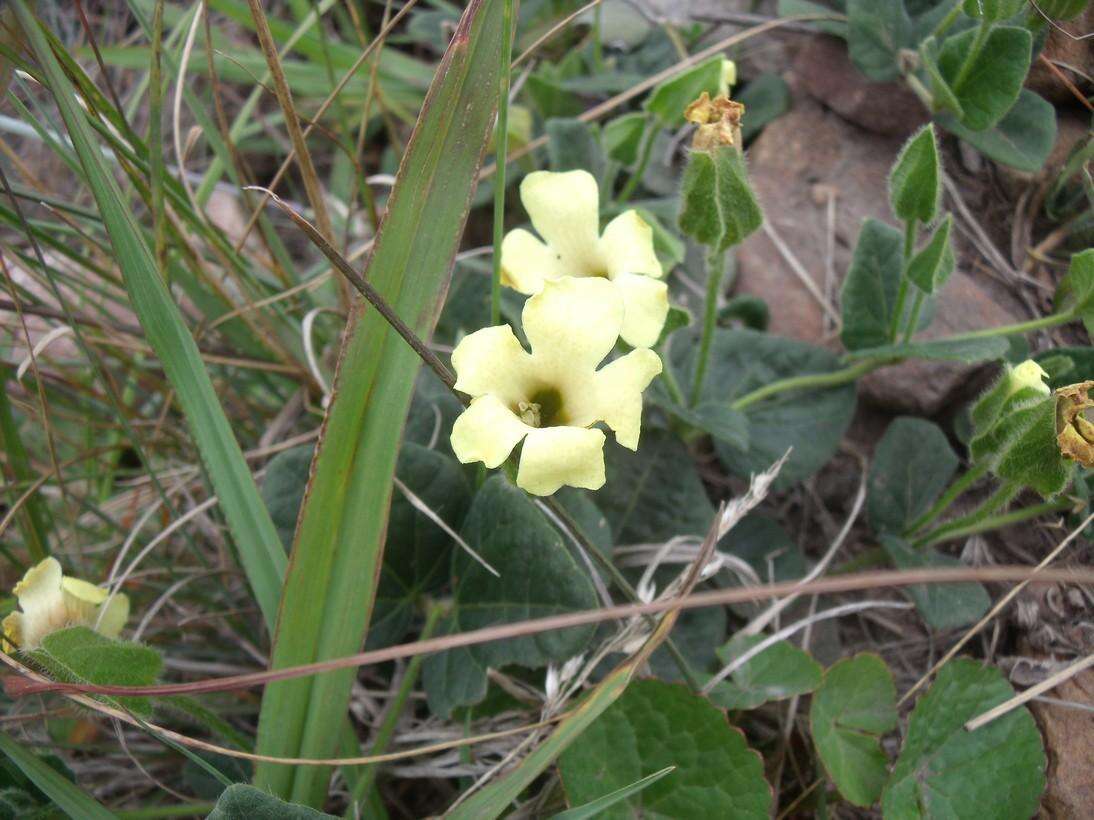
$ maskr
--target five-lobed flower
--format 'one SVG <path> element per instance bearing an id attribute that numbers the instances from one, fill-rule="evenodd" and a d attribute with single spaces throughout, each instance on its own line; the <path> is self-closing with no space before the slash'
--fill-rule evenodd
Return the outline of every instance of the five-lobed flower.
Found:
<path id="1" fill-rule="evenodd" d="M 662 368 L 660 358 L 651 349 L 635 349 L 596 370 L 615 345 L 624 323 L 624 304 L 616 288 L 606 279 L 567 277 L 545 281 L 538 293 L 527 300 L 522 313 L 523 328 L 532 349 L 527 353 L 508 325 L 483 328 L 463 338 L 451 354 L 457 375 L 456 388 L 474 398 L 454 424 L 450 439 L 456 456 L 463 463 L 480 461 L 490 468 L 499 467 L 523 439 L 516 484 L 534 495 L 550 495 L 565 485 L 596 490 L 605 483 L 604 432 L 591 426 L 602 421 L 615 433 L 617 443 L 636 450 L 640 433 L 643 391 Z"/>
<path id="2" fill-rule="evenodd" d="M 521 198 L 536 231 L 544 242 L 525 229 L 515 229 L 505 236 L 501 250 L 501 274 L 503 283 L 520 292 L 531 295 L 541 291 L 545 283 L 570 277 L 603 279 L 613 286 L 624 304 L 624 314 L 620 337 L 634 348 L 651 347 L 658 340 L 668 312 L 667 285 L 661 280 L 663 269 L 654 251 L 652 228 L 632 209 L 612 219 L 601 234 L 599 228 L 599 191 L 595 178 L 584 170 L 560 173 L 540 171 L 527 175 L 520 185 Z"/>
<path id="3" fill-rule="evenodd" d="M 126 594 L 118 593 L 111 597 L 105 589 L 78 578 L 64 576 L 60 563 L 54 558 L 50 557 L 31 567 L 13 589 L 21 611 L 12 612 L 1 623 L 4 649 L 10 651 L 13 646 L 25 651 L 37 649 L 48 634 L 70 626 L 87 626 L 107 637 L 116 638 L 124 626 L 129 614 L 129 602 Z"/>

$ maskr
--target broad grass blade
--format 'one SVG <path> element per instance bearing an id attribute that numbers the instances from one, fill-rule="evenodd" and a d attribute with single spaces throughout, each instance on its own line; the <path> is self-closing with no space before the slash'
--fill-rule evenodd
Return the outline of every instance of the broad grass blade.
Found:
<path id="1" fill-rule="evenodd" d="M 292 552 L 272 658 L 274 669 L 347 655 L 359 650 L 367 629 L 380 569 L 397 454 L 419 362 L 414 352 L 374 310 L 358 305 L 345 332 L 333 399 L 328 410 Z M 442 306 L 482 154 L 493 126 L 502 45 L 501 0 L 474 0 L 467 8 L 435 76 L 402 162 L 365 277 L 419 337 L 429 338 Z M 341 671 L 270 685 L 265 692 L 259 724 L 258 752 L 272 756 L 330 757 L 338 741 L 354 671 Z M 255 773 L 257 784 L 293 802 L 317 804 L 325 798 L 329 769 L 262 764 Z"/>

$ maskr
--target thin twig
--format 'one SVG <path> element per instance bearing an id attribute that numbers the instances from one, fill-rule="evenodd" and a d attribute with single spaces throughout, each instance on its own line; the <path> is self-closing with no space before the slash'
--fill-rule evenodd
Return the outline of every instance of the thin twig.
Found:
<path id="1" fill-rule="evenodd" d="M 337 670 L 381 663 L 397 659 L 625 618 L 662 613 L 678 607 L 682 610 L 754 601 L 797 594 L 832 594 L 876 588 L 900 587 L 937 583 L 1028 581 L 1036 583 L 1064 583 L 1094 585 L 1094 569 L 1045 570 L 1035 575 L 1027 566 L 1000 565 L 988 567 L 944 567 L 866 572 L 818 579 L 806 584 L 799 580 L 775 583 L 753 588 L 716 589 L 691 594 L 687 598 L 620 605 L 580 611 L 488 627 L 297 666 L 184 683 L 131 687 L 45 681 L 14 677 L 4 678 L 4 689 L 10 697 L 18 697 L 48 691 L 123 696 L 161 696 L 229 691 Z"/>
<path id="2" fill-rule="evenodd" d="M 898 705 L 905 702 L 961 650 L 963 646 L 1013 600 L 1028 584 L 1028 580 L 1020 583 L 1007 592 L 980 620 L 963 635 L 961 639 L 916 682 L 898 701 Z M 1031 571 L 1031 580 L 1054 560 L 1082 532 L 1094 521 L 1094 514 L 1091 514 L 1077 527 Z"/>
<path id="3" fill-rule="evenodd" d="M 971 732 L 989 723 L 1042 694 L 1051 690 L 1060 684 L 1089 668 L 1094 667 L 1094 653 L 1077 661 L 1069 666 L 1012 698 L 998 705 L 986 712 L 966 722 L 964 728 Z"/>
<path id="4" fill-rule="evenodd" d="M 335 249 L 314 226 L 271 190 L 258 186 L 247 186 L 247 190 L 264 191 L 272 202 L 285 212 L 317 248 L 361 295 L 367 300 L 450 389 L 454 389 L 455 379 L 446 366 L 395 312 L 374 287 L 355 270 L 346 258 Z"/>

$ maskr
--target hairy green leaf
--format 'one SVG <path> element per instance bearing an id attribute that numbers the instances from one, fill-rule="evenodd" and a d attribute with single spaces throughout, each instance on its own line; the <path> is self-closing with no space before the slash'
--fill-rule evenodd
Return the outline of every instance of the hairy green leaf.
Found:
<path id="1" fill-rule="evenodd" d="M 335 817 L 306 806 L 286 802 L 255 787 L 243 784 L 234 784 L 224 790 L 206 820 L 318 820 Z"/>
<path id="2" fill-rule="evenodd" d="M 963 113 L 961 123 L 971 131 L 982 131 L 995 125 L 1016 102 L 1030 66 L 1032 39 L 1028 29 L 1014 27 L 998 26 L 991 29 L 970 69 L 963 73 L 963 66 L 975 44 L 978 31 L 971 29 L 949 37 L 943 43 L 939 57 L 939 69 L 960 103 Z"/>
<path id="3" fill-rule="evenodd" d="M 695 467 L 694 462 L 686 448 L 676 437 L 657 429 L 645 429 L 636 452 L 616 446 L 606 448 L 606 485 L 595 494 L 595 501 L 607 517 L 617 544 L 660 542 L 679 535 L 702 535 L 709 529 L 714 512 Z"/>
<path id="4" fill-rule="evenodd" d="M 453 554 L 452 577 L 457 579 L 451 610 L 439 632 L 460 632 L 489 626 L 595 607 L 598 600 L 585 568 L 570 554 L 562 539 L 529 497 L 502 475 L 494 475 L 478 490 L 461 533 L 473 551 L 498 571 L 498 578 L 460 549 Z M 486 694 L 486 668 L 514 664 L 534 669 L 581 653 L 592 635 L 593 627 L 582 627 L 472 646 L 432 655 L 423 663 L 423 679 L 433 712 L 446 717 L 454 707 L 477 702 Z"/>
<path id="5" fill-rule="evenodd" d="M 914 219 L 924 223 L 932 222 L 937 212 L 941 191 L 941 169 L 933 123 L 922 128 L 904 145 L 891 170 L 889 178 L 890 201 L 893 212 L 901 220 L 907 222 Z"/>
<path id="6" fill-rule="evenodd" d="M 706 817 L 767 818 L 771 809 L 772 797 L 759 755 L 749 748 L 741 731 L 728 723 L 725 713 L 682 686 L 651 680 L 637 681 L 582 734 L 581 742 L 573 745 L 560 757 L 559 768 L 568 798 L 575 803 L 587 802 L 624 787 L 647 774 L 675 765 L 674 773 L 608 809 L 599 816 L 606 819 L 635 817 L 654 818 Z"/>
<path id="7" fill-rule="evenodd" d="M 945 218 L 935 230 L 926 245 L 910 259 L 906 272 L 906 277 L 922 291 L 929 295 L 938 291 L 946 284 L 955 267 L 955 258 L 950 238 L 953 217 L 948 213 Z"/>
<path id="8" fill-rule="evenodd" d="M 917 418 L 899 417 L 890 424 L 878 445 L 869 471 L 867 505 L 867 517 L 874 532 L 899 534 L 931 506 L 952 479 L 958 467 L 958 459 L 942 430 L 932 422 Z"/>
<path id="9" fill-rule="evenodd" d="M 715 440 L 715 448 L 719 458 L 730 472 L 744 478 L 766 469 L 793 448 L 775 483 L 776 488 L 784 488 L 811 475 L 833 455 L 854 413 L 855 390 L 852 384 L 832 388 L 787 391 L 740 408 L 748 419 L 748 449 L 741 449 L 724 440 Z M 828 351 L 799 341 L 743 329 L 716 331 L 711 347 L 710 363 L 700 403 L 721 401 L 732 407 L 735 401 L 768 384 L 787 377 L 830 372 L 838 368 L 838 359 Z M 696 334 L 681 335 L 675 341 L 672 351 L 680 383 L 691 383 L 693 362 L 698 344 Z"/>
<path id="10" fill-rule="evenodd" d="M 903 264 L 902 237 L 897 229 L 873 219 L 867 219 L 861 228 L 850 265 L 841 290 L 842 326 L 840 338 L 847 349 L 853 351 L 863 348 L 873 348 L 888 344 L 893 312 L 895 311 Z"/>
<path id="11" fill-rule="evenodd" d="M 878 2 L 874 0 L 847 0 L 847 37 L 850 55 L 856 66 L 870 79 L 878 82 L 896 79 L 899 74 L 898 54 L 901 49 L 913 46 L 913 28 L 904 2 Z"/>
<path id="12" fill-rule="evenodd" d="M 122 685 L 137 686 L 155 684 L 163 665 L 161 655 L 153 649 L 136 643 L 115 640 L 104 636 L 85 626 L 73 626 L 48 634 L 39 648 L 29 653 L 32 658 L 58 680 L 106 685 Z M 147 697 L 124 697 L 109 700 L 120 704 L 130 711 L 148 717 L 152 712 L 152 704 Z"/>
<path id="13" fill-rule="evenodd" d="M 1022 88 L 1016 104 L 991 128 L 980 131 L 971 130 L 949 114 L 943 114 L 938 117 L 940 124 L 994 161 L 1021 171 L 1036 172 L 1042 168 L 1049 155 L 1056 140 L 1057 128 L 1055 108 L 1032 90 Z"/>

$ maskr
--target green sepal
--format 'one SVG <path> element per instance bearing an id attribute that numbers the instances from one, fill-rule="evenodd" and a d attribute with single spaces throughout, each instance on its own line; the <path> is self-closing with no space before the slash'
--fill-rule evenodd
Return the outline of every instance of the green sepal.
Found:
<path id="1" fill-rule="evenodd" d="M 733 146 L 722 146 L 710 151 L 695 151 L 691 153 L 683 176 L 679 225 L 682 231 L 700 243 L 720 252 L 737 244 L 760 227 L 763 221 L 763 215 L 748 182 L 744 161 L 739 151 Z"/>

